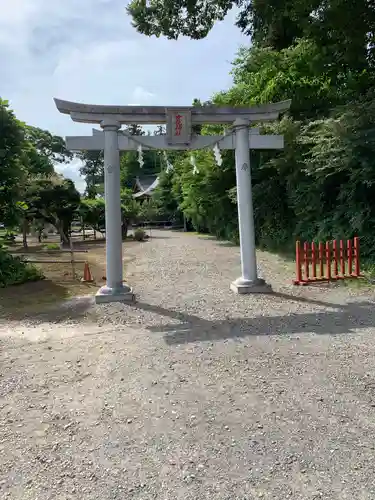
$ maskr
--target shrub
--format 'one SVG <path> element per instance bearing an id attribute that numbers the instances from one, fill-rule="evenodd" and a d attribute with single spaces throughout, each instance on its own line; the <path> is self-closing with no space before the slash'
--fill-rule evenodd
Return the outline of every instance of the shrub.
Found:
<path id="1" fill-rule="evenodd" d="M 49 243 L 44 245 L 44 248 L 48 250 L 60 250 L 60 245 L 57 243 Z"/>
<path id="2" fill-rule="evenodd" d="M 11 243 L 15 242 L 16 237 L 12 231 L 8 231 L 8 229 L 3 237 L 3 238 L 6 242 Z"/>
<path id="3" fill-rule="evenodd" d="M 20 284 L 31 281 L 38 281 L 44 278 L 41 271 L 25 261 L 20 257 L 14 257 L 2 247 L 0 247 L 0 287 L 3 288 L 13 285 Z"/>
<path id="4" fill-rule="evenodd" d="M 146 233 L 143 229 L 139 228 L 138 228 L 134 230 L 134 239 L 137 241 L 144 241 L 146 237 Z"/>

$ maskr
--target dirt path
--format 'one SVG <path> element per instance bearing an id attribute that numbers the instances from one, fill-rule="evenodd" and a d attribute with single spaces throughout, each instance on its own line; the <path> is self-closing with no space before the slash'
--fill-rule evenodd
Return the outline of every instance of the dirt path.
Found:
<path id="1" fill-rule="evenodd" d="M 274 284 L 277 294 L 266 297 L 235 297 L 228 289 L 230 280 L 239 275 L 238 249 L 203 238 L 159 231 L 152 241 L 141 246 L 137 259 L 129 264 L 128 279 L 140 295 L 137 306 L 113 305 L 96 307 L 86 298 L 60 311 L 59 324 L 47 322 L 52 316 L 30 318 L 28 323 L 12 322 L 0 329 L 0 498 L 18 499 L 151 500 L 217 500 L 284 499 L 371 500 L 375 498 L 374 450 L 375 446 L 375 308 L 368 290 L 354 296 L 350 289 L 305 290 L 288 285 L 289 267 L 266 253 L 258 254 L 263 275 Z"/>

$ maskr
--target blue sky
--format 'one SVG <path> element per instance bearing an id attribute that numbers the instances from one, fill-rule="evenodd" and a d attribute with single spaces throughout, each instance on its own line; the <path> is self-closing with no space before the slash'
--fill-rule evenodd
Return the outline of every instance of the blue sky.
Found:
<path id="1" fill-rule="evenodd" d="M 174 41 L 146 37 L 137 33 L 131 25 L 125 10 L 127 0 L 0 0 L 0 59 L 2 63 L 2 74 L 0 80 L 0 96 L 9 100 L 18 118 L 32 125 L 47 129 L 62 136 L 91 134 L 91 125 L 73 123 L 68 116 L 59 114 L 53 103 L 53 97 L 93 104 L 191 105 L 193 98 L 208 99 L 214 92 L 231 86 L 230 65 L 239 46 L 249 42 L 234 25 L 235 12 L 231 12 L 223 22 L 217 24 L 206 40 L 194 41 L 186 38 Z M 73 179 L 80 190 L 85 186 L 78 174 L 78 163 L 72 163 L 59 169 L 65 176 Z"/>

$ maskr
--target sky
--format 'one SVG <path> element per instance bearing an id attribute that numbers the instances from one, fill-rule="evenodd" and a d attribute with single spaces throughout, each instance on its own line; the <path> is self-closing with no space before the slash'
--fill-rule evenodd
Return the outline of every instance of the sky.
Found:
<path id="1" fill-rule="evenodd" d="M 128 0 L 0 0 L 0 59 L 2 63 L 2 72 L 0 80 L 0 96 L 8 100 L 19 119 L 62 136 L 71 135 L 91 135 L 92 125 L 71 122 L 70 116 L 60 114 L 54 105 L 53 97 L 91 104 L 121 104 L 173 106 L 191 105 L 193 98 L 207 99 L 215 92 L 231 86 L 231 62 L 240 46 L 249 42 L 234 25 L 235 11 L 231 12 L 223 22 L 217 24 L 206 39 L 198 41 L 182 38 L 177 41 L 170 41 L 164 38 L 147 37 L 136 32 L 125 9 Z M 86 185 L 79 175 L 79 162 L 74 162 L 57 168 L 64 176 L 72 179 L 81 193 Z"/>

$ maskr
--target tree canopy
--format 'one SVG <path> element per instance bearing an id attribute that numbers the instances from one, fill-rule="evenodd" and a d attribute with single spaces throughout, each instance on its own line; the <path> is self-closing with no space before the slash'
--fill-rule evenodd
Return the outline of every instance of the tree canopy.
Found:
<path id="1" fill-rule="evenodd" d="M 126 9 L 133 19 L 133 24 L 139 32 L 149 36 L 165 36 L 171 39 L 176 39 L 181 35 L 196 39 L 205 38 L 216 22 L 222 21 L 232 8 L 237 8 L 239 12 L 235 23 L 244 33 L 251 36 L 254 45 L 265 46 L 277 50 L 281 50 L 293 44 L 300 38 L 308 38 L 314 40 L 320 47 L 324 47 L 327 55 L 334 55 L 337 62 L 347 65 L 349 61 L 359 67 L 366 66 L 369 53 L 373 59 L 375 28 L 375 3 L 364 0 L 333 0 L 329 2 L 321 0 L 162 0 L 132 0 Z"/>
<path id="2" fill-rule="evenodd" d="M 186 0 L 134 0 L 127 6 L 134 25 L 140 33 L 177 39 L 180 35 L 201 40 L 233 7 L 238 10 L 236 25 L 252 39 L 252 46 L 240 49 L 233 63 L 233 85 L 229 90 L 215 93 L 208 102 L 219 105 L 243 106 L 292 99 L 291 111 L 279 122 L 261 126 L 265 131 L 284 134 L 286 148 L 281 152 L 263 151 L 252 153 L 253 194 L 257 241 L 259 245 L 285 250 L 293 246 L 296 238 L 312 240 L 351 237 L 355 234 L 361 235 L 363 256 L 375 260 L 373 237 L 375 218 L 375 208 L 372 177 L 375 170 L 374 115 L 374 97 L 375 69 L 374 65 L 375 3 L 364 0 L 334 0 L 327 2 L 319 0 L 224 0 L 219 2 Z M 217 236 L 238 241 L 238 231 L 234 161 L 233 152 L 223 152 L 223 166 L 217 167 L 211 150 L 195 153 L 198 173 L 193 174 L 188 153 L 173 153 L 174 172 L 162 172 L 155 198 L 166 212 L 185 215 L 196 230 L 211 232 Z M 212 133 L 212 127 L 203 126 L 194 132 Z M 198 99 L 194 99 L 193 106 L 206 105 Z"/>

